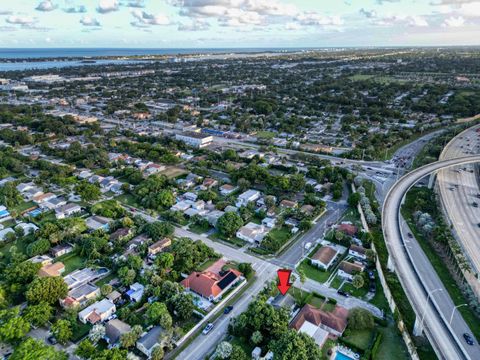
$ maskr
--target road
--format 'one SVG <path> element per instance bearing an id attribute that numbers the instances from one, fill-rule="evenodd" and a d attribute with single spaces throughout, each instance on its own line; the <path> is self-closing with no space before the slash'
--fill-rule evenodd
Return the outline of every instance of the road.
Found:
<path id="1" fill-rule="evenodd" d="M 434 171 L 456 165 L 465 165 L 480 162 L 480 155 L 454 159 L 441 161 L 426 165 L 415 170 L 402 177 L 390 190 L 385 198 L 382 211 L 382 223 L 385 240 L 397 274 L 418 319 L 424 319 L 423 323 L 426 335 L 440 358 L 451 359 L 480 359 L 480 348 L 476 346 L 468 346 L 462 339 L 462 333 L 470 333 L 470 329 L 457 311 L 450 326 L 449 320 L 454 308 L 454 304 L 433 267 L 417 242 L 414 238 L 405 239 L 404 234 L 409 231 L 408 227 L 400 214 L 400 207 L 406 193 L 416 182 Z"/>
<path id="2" fill-rule="evenodd" d="M 477 274 L 480 272 L 480 231 L 479 227 L 480 221 L 480 209 L 476 209 L 471 205 L 475 202 L 480 203 L 480 199 L 476 198 L 480 192 L 475 172 L 473 166 L 460 167 L 451 168 L 439 171 L 437 175 L 438 190 L 442 200 L 442 204 L 454 229 L 454 233 L 465 255 L 469 261 L 473 271 Z M 466 130 L 452 139 L 444 149 L 440 156 L 440 160 L 455 158 L 464 156 L 473 152 L 478 155 L 480 146 L 479 136 L 476 131 L 480 126 L 475 126 Z"/>

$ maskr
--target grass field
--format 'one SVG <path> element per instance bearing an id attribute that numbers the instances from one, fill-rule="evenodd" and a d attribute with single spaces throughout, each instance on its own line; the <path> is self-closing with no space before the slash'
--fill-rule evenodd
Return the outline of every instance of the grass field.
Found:
<path id="1" fill-rule="evenodd" d="M 356 289 L 351 283 L 345 282 L 341 289 L 342 290 L 350 294 L 350 295 L 361 299 L 362 298 L 368 293 L 368 289 L 365 287 L 359 288 L 361 289 Z"/>
<path id="2" fill-rule="evenodd" d="M 183 175 L 188 173 L 188 171 L 184 169 L 177 167 L 167 167 L 166 169 L 160 172 L 160 174 L 167 176 L 169 178 L 176 178 Z"/>
<path id="3" fill-rule="evenodd" d="M 74 253 L 69 253 L 71 254 L 66 254 L 57 258 L 55 262 L 63 262 L 65 266 L 65 270 L 63 274 L 64 275 L 66 275 L 72 272 L 81 268 L 85 266 L 85 260 L 81 257 L 78 255 Z"/>
<path id="4" fill-rule="evenodd" d="M 138 208 L 141 205 L 139 204 L 138 204 L 134 196 L 130 194 L 124 194 L 115 198 L 116 200 L 125 205 L 126 205 Z"/>
<path id="5" fill-rule="evenodd" d="M 268 131 L 258 131 L 256 135 L 256 137 L 263 139 L 270 139 L 274 138 L 275 134 L 275 133 Z"/>
<path id="6" fill-rule="evenodd" d="M 372 340 L 375 333 L 371 330 L 365 329 L 367 330 L 349 330 L 347 336 L 343 336 L 344 339 L 348 341 L 354 345 L 358 348 L 365 351 L 365 350 L 369 349 Z"/>
<path id="7" fill-rule="evenodd" d="M 331 274 L 330 272 L 326 271 L 322 271 L 315 267 L 310 264 L 308 259 L 304 259 L 301 263 L 297 268 L 298 269 L 302 269 L 304 272 L 306 277 L 321 283 L 323 283 L 328 279 Z"/>

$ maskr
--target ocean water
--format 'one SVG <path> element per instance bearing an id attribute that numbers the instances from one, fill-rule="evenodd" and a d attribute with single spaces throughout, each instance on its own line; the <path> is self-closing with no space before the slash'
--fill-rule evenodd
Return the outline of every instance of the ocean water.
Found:
<path id="1" fill-rule="evenodd" d="M 0 48 L 0 72 L 10 71 L 39 70 L 45 69 L 95 65 L 136 63 L 136 60 L 118 59 L 97 59 L 95 63 L 84 63 L 77 59 L 81 58 L 83 59 L 103 57 L 128 56 L 167 55 L 202 54 L 241 53 L 270 52 L 287 52 L 303 50 L 290 48 L 286 49 L 276 48 L 239 48 L 235 49 L 225 48 L 203 49 L 165 49 L 125 48 Z"/>
<path id="2" fill-rule="evenodd" d="M 172 49 L 126 48 L 0 48 L 0 59 L 37 59 L 46 58 L 69 57 L 89 57 L 112 56 L 172 55 L 183 54 L 218 53 L 227 53 L 231 52 L 235 53 L 245 53 L 262 52 L 297 51 L 302 49 L 296 49 L 290 48 L 286 49 L 278 48 L 194 48 Z"/>

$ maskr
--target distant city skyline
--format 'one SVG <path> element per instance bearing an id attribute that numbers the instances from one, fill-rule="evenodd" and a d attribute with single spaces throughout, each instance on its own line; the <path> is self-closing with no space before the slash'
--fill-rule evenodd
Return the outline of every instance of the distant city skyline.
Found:
<path id="1" fill-rule="evenodd" d="M 0 5 L 0 48 L 106 47 L 121 48 L 189 48 L 286 47 L 384 46 L 413 46 L 480 45 L 480 1 L 462 0 L 351 0 L 327 1 L 293 0 L 83 0 L 20 0 Z"/>

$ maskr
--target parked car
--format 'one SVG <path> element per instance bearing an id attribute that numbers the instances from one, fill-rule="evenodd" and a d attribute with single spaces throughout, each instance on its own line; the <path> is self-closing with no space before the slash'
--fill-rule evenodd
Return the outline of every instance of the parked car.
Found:
<path id="1" fill-rule="evenodd" d="M 407 235 L 409 238 L 413 238 L 413 234 L 409 232 L 408 231 Z"/>
<path id="2" fill-rule="evenodd" d="M 375 278 L 374 272 L 373 271 L 369 271 L 368 274 L 370 280 L 374 280 Z"/>
<path id="3" fill-rule="evenodd" d="M 347 297 L 349 297 L 349 294 L 341 290 L 337 290 L 337 293 L 340 295 Z"/>
<path id="4" fill-rule="evenodd" d="M 463 336 L 465 340 L 468 345 L 474 345 L 474 343 L 473 339 L 471 335 L 467 333 L 464 333 Z"/>
<path id="5" fill-rule="evenodd" d="M 58 344 L 57 343 L 57 342 L 56 338 L 52 335 L 47 338 L 47 342 L 52 345 Z"/>
<path id="6" fill-rule="evenodd" d="M 233 306 L 227 306 L 224 310 L 224 314 L 228 314 L 233 310 Z"/>
<path id="7" fill-rule="evenodd" d="M 214 325 L 213 323 L 211 323 L 207 324 L 207 325 L 202 332 L 205 336 L 206 335 L 213 329 Z"/>
<path id="8" fill-rule="evenodd" d="M 474 202 L 472 204 L 473 207 L 478 208 L 478 203 Z"/>

